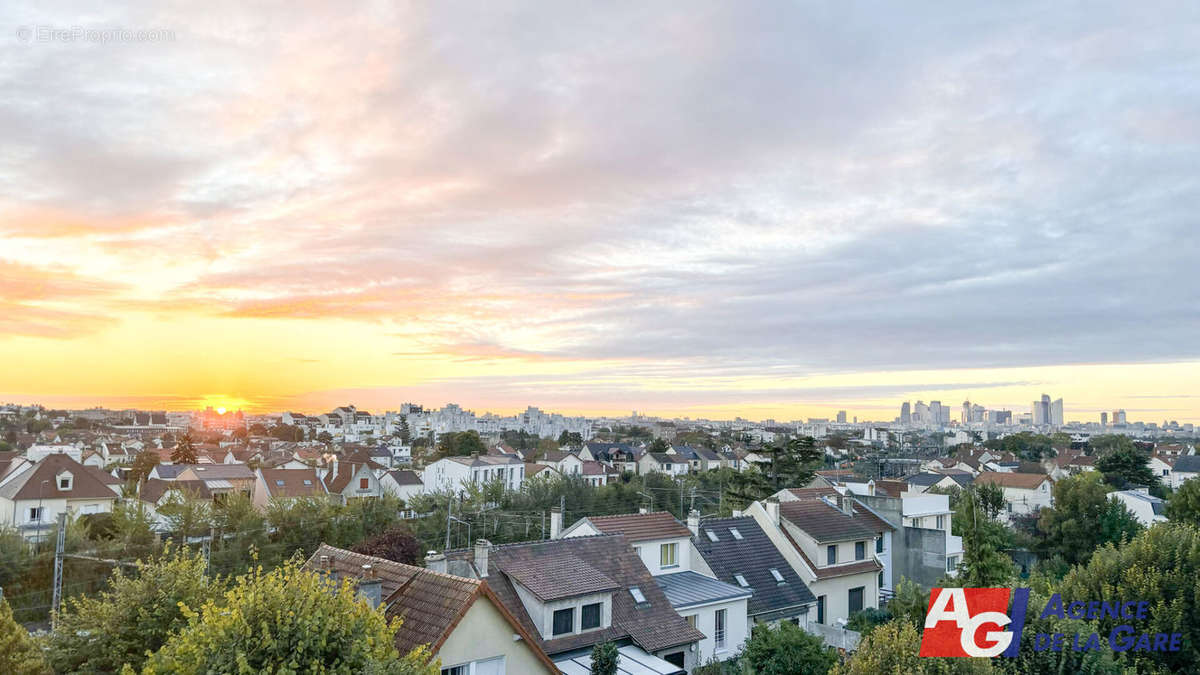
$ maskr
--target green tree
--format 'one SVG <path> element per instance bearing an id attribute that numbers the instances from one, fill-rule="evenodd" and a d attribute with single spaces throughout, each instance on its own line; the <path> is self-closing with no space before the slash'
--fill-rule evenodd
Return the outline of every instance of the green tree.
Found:
<path id="1" fill-rule="evenodd" d="M 1106 451 L 1095 460 L 1096 469 L 1102 473 L 1106 482 L 1119 489 L 1142 486 L 1157 485 L 1157 479 L 1147 464 L 1148 454 L 1137 448 L 1123 436 L 1118 437 L 1128 442 Z"/>
<path id="2" fill-rule="evenodd" d="M 1006 506 L 1003 490 L 999 485 L 992 483 L 985 483 L 973 487 L 974 492 L 982 513 L 990 519 L 996 519 Z"/>
<path id="3" fill-rule="evenodd" d="M 39 646 L 26 629 L 14 620 L 12 610 L 6 601 L 0 596 L 0 673 L 7 675 L 48 675 L 53 672 L 47 664 Z"/>
<path id="4" fill-rule="evenodd" d="M 999 452 L 1009 452 L 1024 460 L 1039 462 L 1042 458 L 1055 456 L 1054 442 L 1051 437 L 1026 431 L 1014 434 L 1010 434 L 1001 438 L 990 439 L 983 444 L 985 448 Z"/>
<path id="5" fill-rule="evenodd" d="M 318 574 L 302 570 L 294 560 L 266 573 L 260 567 L 238 578 L 221 600 L 210 600 L 197 610 L 185 609 L 189 622 L 149 659 L 142 673 L 289 673 L 310 672 L 335 673 L 387 673 L 397 675 L 437 675 L 439 666 L 424 647 L 401 657 L 394 646 L 394 635 L 400 624 L 399 619 L 389 623 L 382 613 L 357 597 L 352 580 L 335 583 Z"/>
<path id="6" fill-rule="evenodd" d="M 161 514 L 165 518 L 172 532 L 180 538 L 180 543 L 186 543 L 188 537 L 208 536 L 213 525 L 213 516 L 212 503 L 206 499 L 186 492 L 177 495 L 158 509 Z"/>
<path id="7" fill-rule="evenodd" d="M 879 626 L 888 623 L 892 618 L 891 612 L 887 609 L 871 608 L 865 608 L 851 614 L 846 627 L 863 635 L 868 635 Z"/>
<path id="8" fill-rule="evenodd" d="M 486 454 L 486 449 L 478 432 L 472 431 L 446 433 L 439 436 L 437 448 L 440 457 L 453 456 L 465 456 Z"/>
<path id="9" fill-rule="evenodd" d="M 201 556 L 182 549 L 166 548 L 158 559 L 137 563 L 136 573 L 127 573 L 119 567 L 111 574 L 109 587 L 96 595 L 67 600 L 49 640 L 49 660 L 57 672 L 116 672 L 127 663 L 139 668 L 144 661 L 146 653 L 159 649 L 172 631 L 180 628 L 187 622 L 182 606 L 198 606 L 219 596 L 224 589 L 220 582 L 204 575 L 205 561 Z"/>
<path id="10" fill-rule="evenodd" d="M 1086 566 L 1079 566 L 1070 571 L 1057 589 L 1064 599 L 1128 599 L 1149 602 L 1147 619 L 1137 621 L 1137 632 L 1183 633 L 1182 650 L 1153 652 L 1131 650 L 1124 654 L 1137 668 L 1137 672 L 1155 672 L 1158 668 L 1176 672 L 1194 672 L 1195 664 L 1200 662 L 1200 588 L 1196 581 L 1200 576 L 1200 528 L 1186 524 L 1166 523 L 1147 529 L 1129 542 L 1119 547 L 1109 544 L 1095 552 Z M 1097 632 L 1105 635 L 1128 620 L 1103 617 L 1097 621 Z"/>
<path id="11" fill-rule="evenodd" d="M 832 668 L 828 675 L 966 675 L 993 673 L 991 659 L 919 657 L 920 637 L 919 629 L 907 621 L 892 621 L 879 627 L 868 636 L 864 637 L 849 660 Z"/>
<path id="12" fill-rule="evenodd" d="M 616 644 L 612 642 L 597 643 L 593 649 L 591 654 L 592 660 L 591 671 L 591 675 L 616 675 L 618 671 L 619 653 Z"/>
<path id="13" fill-rule="evenodd" d="M 1200 480 L 1187 480 L 1167 499 L 1166 511 L 1167 517 L 1172 521 L 1200 526 Z"/>
<path id="14" fill-rule="evenodd" d="M 327 445 L 333 442 L 333 437 L 331 433 L 327 431 L 322 431 L 317 434 L 316 439 L 319 442 Z"/>
<path id="15" fill-rule="evenodd" d="M 918 627 L 923 625 L 929 604 L 929 592 L 913 581 L 902 576 L 896 587 L 894 596 L 887 604 L 887 609 L 892 616 L 894 621 L 906 621 Z"/>
<path id="16" fill-rule="evenodd" d="M 136 455 L 130 469 L 129 479 L 135 483 L 137 483 L 147 479 L 149 475 L 160 462 L 158 453 L 149 449 L 144 449 Z"/>
<path id="17" fill-rule="evenodd" d="M 809 482 L 822 464 L 824 455 L 810 436 L 790 439 L 782 445 L 765 446 L 759 451 L 769 459 L 765 468 L 750 469 L 733 475 L 728 488 L 728 495 L 735 508 L 742 508 L 750 502 L 764 499 L 785 488 L 801 487 Z"/>
<path id="18" fill-rule="evenodd" d="M 400 419 L 399 428 L 398 426 L 397 435 L 403 444 L 408 445 L 411 439 L 411 432 L 406 415 L 402 415 Z"/>
<path id="19" fill-rule="evenodd" d="M 1123 505 L 1109 499 L 1108 488 L 1099 472 L 1089 471 L 1059 481 L 1053 487 L 1054 507 L 1041 509 L 1037 527 L 1043 537 L 1038 546 L 1038 552 L 1045 557 L 1061 556 L 1070 565 L 1086 562 L 1096 548 L 1110 541 L 1119 542 L 1122 537 L 1131 538 L 1140 528 L 1134 518 L 1122 519 L 1120 512 L 1125 510 Z M 1116 530 L 1106 532 L 1105 525 Z M 1132 533 L 1127 529 L 1132 522 Z"/>
<path id="20" fill-rule="evenodd" d="M 196 464 L 198 460 L 190 430 L 183 433 L 178 440 L 171 453 L 171 461 L 176 464 Z"/>
<path id="21" fill-rule="evenodd" d="M 962 538 L 963 556 L 959 571 L 959 579 L 963 587 L 991 587 L 1004 586 L 1013 578 L 1014 564 L 1004 550 L 1008 538 L 1007 528 L 988 515 L 975 489 L 970 489 L 960 501 L 959 510 L 955 515 L 954 523 Z"/>
<path id="22" fill-rule="evenodd" d="M 834 652 L 826 647 L 820 638 L 804 631 L 790 622 L 781 622 L 776 628 L 766 624 L 760 624 L 753 627 L 750 638 L 743 649 L 743 659 L 756 675 L 825 675 L 836 660 Z"/>

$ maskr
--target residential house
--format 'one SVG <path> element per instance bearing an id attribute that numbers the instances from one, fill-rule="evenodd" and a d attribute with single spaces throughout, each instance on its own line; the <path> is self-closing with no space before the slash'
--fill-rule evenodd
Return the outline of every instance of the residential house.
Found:
<path id="1" fill-rule="evenodd" d="M 329 494 L 344 503 L 351 499 L 381 496 L 382 492 L 380 482 L 375 473 L 367 462 L 343 461 L 335 457 L 325 471 L 322 479 Z"/>
<path id="2" fill-rule="evenodd" d="M 781 504 L 774 501 L 754 502 L 747 511 L 759 524 L 785 556 L 816 598 L 816 615 L 811 622 L 821 625 L 843 625 L 855 611 L 879 606 L 880 575 L 885 566 L 876 556 L 876 541 L 890 525 L 872 514 L 853 510 L 852 498 L 840 495 L 832 502 L 825 499 L 793 501 Z"/>
<path id="3" fill-rule="evenodd" d="M 563 672 L 578 673 L 587 666 L 591 649 L 597 644 L 613 641 L 620 646 L 622 658 L 638 665 L 640 674 L 682 675 L 697 664 L 698 644 L 705 636 L 680 616 L 671 606 L 664 593 L 621 535 L 598 535 L 494 546 L 482 540 L 472 549 L 427 557 L 427 568 L 465 576 L 484 579 L 504 605 Z"/>
<path id="4" fill-rule="evenodd" d="M 23 462 L 14 469 L 10 468 L 0 481 L 0 522 L 14 527 L 29 541 L 43 541 L 61 513 L 88 514 L 110 512 L 120 494 L 121 482 L 98 468 L 84 466 L 64 453 L 49 453 L 35 463 Z"/>
<path id="5" fill-rule="evenodd" d="M 688 460 L 676 454 L 664 453 L 654 453 L 646 452 L 638 461 L 638 473 L 645 474 L 658 472 L 673 476 L 685 475 L 690 471 L 690 465 Z"/>
<path id="6" fill-rule="evenodd" d="M 1156 523 L 1167 521 L 1165 501 L 1148 493 L 1147 488 L 1132 490 L 1110 492 L 1109 497 L 1122 503 L 1137 519 L 1143 526 L 1148 527 Z"/>
<path id="7" fill-rule="evenodd" d="M 955 575 L 963 553 L 961 537 L 952 535 L 952 514 L 948 495 L 903 492 L 897 497 L 877 492 L 873 494 L 853 494 L 855 508 L 862 508 L 887 521 L 896 529 L 876 542 L 876 554 L 885 565 L 881 575 L 881 593 L 886 597 L 890 596 L 901 578 L 907 578 L 926 587 L 932 586 L 944 575 Z"/>
<path id="8" fill-rule="evenodd" d="M 524 463 L 524 472 L 525 480 L 529 480 L 537 478 L 546 479 L 559 475 L 557 471 L 552 467 L 537 463 Z"/>
<path id="9" fill-rule="evenodd" d="M 695 546 L 715 578 L 745 589 L 752 593 L 747 605 L 747 623 L 744 634 L 748 634 L 754 624 L 789 621 L 807 629 L 810 612 L 816 605 L 816 598 L 753 517 L 744 516 L 731 518 L 709 518 L 700 521 Z"/>
<path id="10" fill-rule="evenodd" d="M 747 637 L 747 601 L 752 594 L 747 588 L 717 579 L 696 550 L 692 540 L 699 527 L 699 513 L 693 511 L 686 526 L 665 512 L 589 517 L 581 519 L 561 533 L 564 538 L 621 533 L 630 544 L 666 595 L 673 608 L 706 636 L 699 644 L 698 661 L 706 662 L 713 658 L 725 659 L 738 649 Z"/>
<path id="11" fill-rule="evenodd" d="M 973 483 L 974 477 L 971 473 L 962 471 L 948 471 L 944 473 L 934 473 L 930 472 L 916 474 L 907 478 L 908 492 L 923 493 L 934 487 L 942 490 L 965 489 Z"/>
<path id="12" fill-rule="evenodd" d="M 485 456 L 458 456 L 444 457 L 428 465 L 423 472 L 422 477 L 425 487 L 425 492 L 459 491 L 472 484 L 487 483 L 496 480 L 502 481 L 507 490 L 519 490 L 525 474 L 525 464 L 517 456 Z"/>
<path id="13" fill-rule="evenodd" d="M 638 459 L 644 454 L 644 450 L 629 444 L 623 443 L 587 442 L 584 447 L 584 451 L 590 454 L 592 459 L 612 466 L 620 472 L 638 472 Z"/>
<path id="14" fill-rule="evenodd" d="M 1147 464 L 1152 473 L 1163 485 L 1174 489 L 1178 487 L 1180 482 L 1174 472 L 1174 466 L 1178 458 L 1177 456 L 1153 454 L 1147 461 Z"/>
<path id="15" fill-rule="evenodd" d="M 567 476 L 577 476 L 583 474 L 584 462 L 580 457 L 574 454 L 566 452 L 551 450 L 545 452 L 543 457 L 538 460 L 538 463 L 549 466 L 555 469 L 559 474 Z"/>
<path id="16" fill-rule="evenodd" d="M 540 647 L 538 641 L 499 599 L 485 580 L 458 576 L 352 552 L 322 544 L 305 565 L 306 569 L 326 574 L 336 580 L 353 579 L 361 596 L 382 609 L 388 619 L 401 618 L 402 624 L 395 637 L 395 645 L 402 655 L 424 644 L 440 662 L 443 675 L 555 675 L 559 672 L 554 663 Z"/>
<path id="17" fill-rule="evenodd" d="M 175 465 L 181 469 L 174 480 L 181 481 L 202 481 L 206 486 L 214 502 L 221 502 L 231 494 L 238 494 L 251 498 L 256 480 L 254 471 L 246 465 L 236 464 L 197 464 L 195 465 Z"/>
<path id="18" fill-rule="evenodd" d="M 312 468 L 295 469 L 279 468 L 260 468 L 255 472 L 256 480 L 252 499 L 256 507 L 264 509 L 273 501 L 278 500 L 317 497 L 327 497 L 329 493 L 325 481 L 321 480 L 316 469 Z"/>
<path id="19" fill-rule="evenodd" d="M 619 478 L 620 474 L 616 469 L 597 461 L 587 460 L 583 462 L 582 473 L 582 477 L 588 484 L 597 487 L 605 485 Z"/>
<path id="20" fill-rule="evenodd" d="M 422 493 L 424 489 L 424 484 L 419 474 L 412 470 L 405 470 L 393 469 L 382 474 L 379 479 L 383 493 L 402 499 L 407 503 L 411 498 Z"/>
<path id="21" fill-rule="evenodd" d="M 1172 487 L 1176 488 L 1182 485 L 1185 481 L 1193 479 L 1200 475 L 1200 455 L 1184 455 L 1176 458 L 1175 462 L 1172 468 L 1171 479 Z"/>
<path id="22" fill-rule="evenodd" d="M 1002 488 L 1006 505 L 1006 513 L 1008 517 L 1034 514 L 1040 509 L 1052 506 L 1053 501 L 1052 490 L 1053 480 L 1046 474 L 983 472 L 975 477 L 974 485 L 996 485 Z"/>

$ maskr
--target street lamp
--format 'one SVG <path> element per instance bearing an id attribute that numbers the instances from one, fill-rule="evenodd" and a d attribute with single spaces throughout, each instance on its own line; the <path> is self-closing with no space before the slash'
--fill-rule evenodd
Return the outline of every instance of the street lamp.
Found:
<path id="1" fill-rule="evenodd" d="M 654 498 L 652 494 L 648 494 L 644 492 L 639 491 L 638 494 L 642 496 L 647 497 L 650 501 L 650 511 L 653 512 L 654 508 Z"/>

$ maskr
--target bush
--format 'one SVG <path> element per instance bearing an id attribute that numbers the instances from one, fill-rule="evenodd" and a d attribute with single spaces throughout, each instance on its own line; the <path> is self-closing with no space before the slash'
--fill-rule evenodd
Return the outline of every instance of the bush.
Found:
<path id="1" fill-rule="evenodd" d="M 763 624 L 755 626 L 743 651 L 743 659 L 756 675 L 825 675 L 837 658 L 834 652 L 826 647 L 820 638 L 806 632 L 789 622 L 782 622 L 776 628 Z"/>

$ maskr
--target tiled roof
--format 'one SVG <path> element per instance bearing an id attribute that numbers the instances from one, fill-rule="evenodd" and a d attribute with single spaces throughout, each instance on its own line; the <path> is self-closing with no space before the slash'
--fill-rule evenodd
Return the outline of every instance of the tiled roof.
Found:
<path id="1" fill-rule="evenodd" d="M 202 480 L 228 480 L 251 479 L 255 477 L 254 472 L 246 464 L 198 464 L 185 467 L 193 470 L 198 478 Z"/>
<path id="2" fill-rule="evenodd" d="M 908 484 L 902 480 L 897 480 L 883 479 L 876 481 L 876 493 L 882 495 L 893 497 L 900 497 L 902 492 L 908 491 Z"/>
<path id="3" fill-rule="evenodd" d="M 832 487 L 824 486 L 822 487 L 800 488 L 794 488 L 788 489 L 788 493 L 799 500 L 818 500 L 822 497 L 831 496 L 836 496 L 838 493 L 836 489 Z"/>
<path id="4" fill-rule="evenodd" d="M 687 526 L 675 519 L 673 515 L 667 512 L 654 512 L 643 514 L 631 514 L 608 516 L 595 516 L 586 518 L 596 529 L 605 534 L 623 534 L 628 542 L 634 543 L 642 541 L 683 537 L 691 538 L 691 533 Z"/>
<path id="5" fill-rule="evenodd" d="M 786 610 L 815 602 L 815 597 L 752 517 L 705 519 L 700 524 L 700 536 L 694 540 L 701 555 L 719 580 L 736 585 L 735 575 L 740 574 L 747 580 L 754 595 L 748 600 L 748 612 L 751 616 L 766 615 L 779 612 L 786 616 Z M 777 569 L 787 583 L 781 584 L 774 579 L 769 569 Z M 731 533 L 730 528 L 736 529 L 742 538 L 737 540 Z M 713 543 L 708 535 L 710 530 L 719 540 Z"/>
<path id="6" fill-rule="evenodd" d="M 511 566 L 501 568 L 505 573 L 530 591 L 541 600 L 546 602 L 584 595 L 609 592 L 618 589 L 620 585 L 575 555 L 564 551 L 555 551 L 539 557 L 536 566 L 530 566 L 519 560 Z"/>
<path id="7" fill-rule="evenodd" d="M 780 515 L 819 543 L 875 538 L 878 531 L 873 518 L 870 522 L 860 511 L 854 516 L 848 515 L 822 500 L 785 502 L 780 505 Z"/>
<path id="8" fill-rule="evenodd" d="M 148 478 L 141 485 L 139 493 L 139 499 L 152 504 L 157 503 L 168 490 L 177 490 L 193 496 L 205 499 L 211 498 L 211 493 L 204 481 L 168 481 L 160 479 Z"/>
<path id="9" fill-rule="evenodd" d="M 117 495 L 110 486 L 109 482 L 98 477 L 96 472 L 72 459 L 64 454 L 57 453 L 48 455 L 33 466 L 13 477 L 4 485 L 0 487 L 0 496 L 13 500 L 54 499 L 115 499 Z M 68 490 L 60 490 L 56 476 L 66 470 L 72 474 L 72 487 Z M 42 481 L 47 481 L 43 487 Z"/>
<path id="10" fill-rule="evenodd" d="M 1049 476 L 1042 474 L 1018 473 L 990 472 L 982 472 L 975 479 L 975 484 L 994 484 L 1003 487 L 1026 489 L 1035 489 L 1044 482 L 1050 480 Z"/>
<path id="11" fill-rule="evenodd" d="M 876 560 L 872 558 L 850 564 L 842 564 L 822 567 L 818 567 L 808 556 L 803 549 L 786 529 L 782 531 L 786 539 L 790 542 L 794 549 L 804 561 L 808 568 L 813 571 L 817 579 L 821 580 L 864 573 L 875 573 L 883 569 L 882 565 Z"/>
<path id="12" fill-rule="evenodd" d="M 264 484 L 270 497 L 285 498 L 314 496 L 328 494 L 315 469 L 273 469 L 265 468 L 260 470 L 262 474 Z"/>
<path id="13" fill-rule="evenodd" d="M 748 589 L 699 574 L 689 570 L 654 577 L 655 582 L 660 586 L 673 607 L 677 610 L 702 605 L 741 598 L 748 598 L 754 594 Z"/>
<path id="14" fill-rule="evenodd" d="M 693 628 L 672 609 L 668 600 L 622 535 L 599 535 L 496 546 L 490 551 L 487 582 L 496 595 L 538 644 L 550 655 L 590 647 L 598 643 L 628 638 L 647 651 L 653 652 L 703 639 L 703 634 Z M 575 556 L 618 584 L 620 588 L 612 595 L 612 625 L 608 628 L 547 640 L 543 639 L 528 615 L 505 570 L 522 567 L 537 568 L 543 559 L 566 553 Z M 449 553 L 450 557 L 465 560 L 473 559 L 473 549 Z M 630 587 L 638 587 L 646 599 L 646 603 L 636 603 L 629 592 Z"/>
<path id="15" fill-rule="evenodd" d="M 521 459 L 514 455 L 485 455 L 481 456 L 451 456 L 443 458 L 452 461 L 471 467 L 497 466 L 504 465 L 518 465 L 523 463 Z"/>

